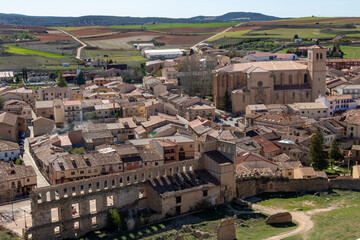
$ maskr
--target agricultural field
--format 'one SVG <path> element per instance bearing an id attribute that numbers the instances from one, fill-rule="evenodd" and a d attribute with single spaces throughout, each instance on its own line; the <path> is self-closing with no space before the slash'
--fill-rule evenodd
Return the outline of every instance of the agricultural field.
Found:
<path id="1" fill-rule="evenodd" d="M 130 67 L 136 67 L 140 65 L 142 63 L 146 62 L 146 59 L 141 55 L 140 51 L 134 50 L 90 50 L 86 49 L 83 53 L 82 56 L 88 58 L 101 58 L 105 60 L 105 61 L 112 60 L 113 62 L 120 63 L 124 63 L 128 65 Z"/>
<path id="2" fill-rule="evenodd" d="M 344 58 L 360 58 L 360 45 L 358 46 L 348 46 L 342 45 L 341 48 L 341 50 L 345 53 Z"/>
<path id="3" fill-rule="evenodd" d="M 16 46 L 10 45 L 4 45 L 5 49 L 6 52 L 15 54 L 26 55 L 33 55 L 46 57 L 53 58 L 66 58 L 66 56 L 45 52 L 22 48 Z"/>
<path id="4" fill-rule="evenodd" d="M 102 49 L 132 49 L 135 47 L 132 45 L 128 43 L 139 41 L 140 42 L 152 41 L 157 36 L 147 35 L 137 35 L 139 36 L 127 37 L 118 38 L 102 39 L 96 40 L 86 41 L 87 44 L 92 47 L 96 47 Z"/>
<path id="5" fill-rule="evenodd" d="M 122 25 L 112 26 L 112 28 L 134 29 L 138 29 L 143 28 L 154 30 L 161 29 L 182 28 L 217 28 L 230 27 L 238 24 L 239 23 L 223 22 L 219 22 L 215 23 L 172 23 L 164 24 L 144 25 Z"/>

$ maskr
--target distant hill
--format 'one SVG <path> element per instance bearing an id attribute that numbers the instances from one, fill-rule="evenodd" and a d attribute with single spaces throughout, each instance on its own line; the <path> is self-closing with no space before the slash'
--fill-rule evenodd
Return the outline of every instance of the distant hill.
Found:
<path id="1" fill-rule="evenodd" d="M 200 16 L 189 18 L 170 18 L 148 17 L 141 18 L 139 17 L 128 17 L 106 16 L 92 16 L 72 17 L 30 16 L 15 14 L 6 14 L 0 13 L 0 24 L 14 25 L 28 27 L 50 27 L 67 26 L 71 27 L 90 26 L 129 25 L 140 25 L 152 23 L 197 23 L 220 22 L 231 22 L 235 21 L 239 22 L 256 21 L 267 21 L 279 19 L 279 18 L 258 13 L 242 12 L 231 12 L 233 13 L 228 13 L 221 16 Z"/>

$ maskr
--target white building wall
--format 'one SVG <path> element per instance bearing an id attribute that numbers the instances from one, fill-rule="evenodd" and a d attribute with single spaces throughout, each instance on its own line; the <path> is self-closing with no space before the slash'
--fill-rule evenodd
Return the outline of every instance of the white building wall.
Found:
<path id="1" fill-rule="evenodd" d="M 6 151 L 0 152 L 0 160 L 7 162 L 10 160 L 14 160 L 18 158 L 19 158 L 20 152 L 19 148 L 18 150 L 8 151 Z"/>

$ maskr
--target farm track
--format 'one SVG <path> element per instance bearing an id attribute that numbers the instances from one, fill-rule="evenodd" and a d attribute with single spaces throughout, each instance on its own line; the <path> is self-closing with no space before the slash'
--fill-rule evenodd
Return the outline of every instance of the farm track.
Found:
<path id="1" fill-rule="evenodd" d="M 87 44 L 83 42 L 73 35 L 68 32 L 65 31 L 61 29 L 58 29 L 58 30 L 71 37 L 76 41 L 80 43 L 82 46 L 77 49 L 76 59 L 77 57 L 77 59 L 81 59 L 81 53 L 82 49 L 83 49 L 88 46 L 87 45 Z"/>
<path id="2" fill-rule="evenodd" d="M 314 223 L 311 218 L 314 215 L 318 213 L 330 211 L 336 209 L 336 207 L 328 207 L 330 208 L 326 208 L 316 209 L 304 212 L 298 211 L 292 211 L 290 212 L 294 221 L 298 223 L 298 227 L 288 232 L 282 233 L 268 238 L 265 240 L 278 240 L 305 233 L 309 231 L 314 227 Z M 286 212 L 288 211 L 283 209 L 272 207 L 267 207 L 255 204 L 253 206 L 254 211 L 255 210 L 269 215 L 282 212 Z"/>

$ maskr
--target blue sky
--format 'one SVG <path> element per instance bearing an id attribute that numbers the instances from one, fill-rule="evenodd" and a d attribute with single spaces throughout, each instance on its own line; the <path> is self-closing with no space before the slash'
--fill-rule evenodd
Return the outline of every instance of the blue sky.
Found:
<path id="1" fill-rule="evenodd" d="M 11 1 L 1 1 L 0 13 L 16 13 L 37 16 L 72 16 L 95 15 L 134 16 L 143 17 L 147 16 L 166 17 L 189 17 L 201 15 L 215 16 L 234 11 L 257 12 L 269 15 L 284 17 L 291 17 L 310 16 L 312 15 L 325 17 L 330 16 L 360 16 L 360 1 L 358 0 L 271 0 L 207 0 L 137 0 L 133 1 L 117 0 L 105 0 L 101 1 L 97 0 L 15 0 Z"/>

